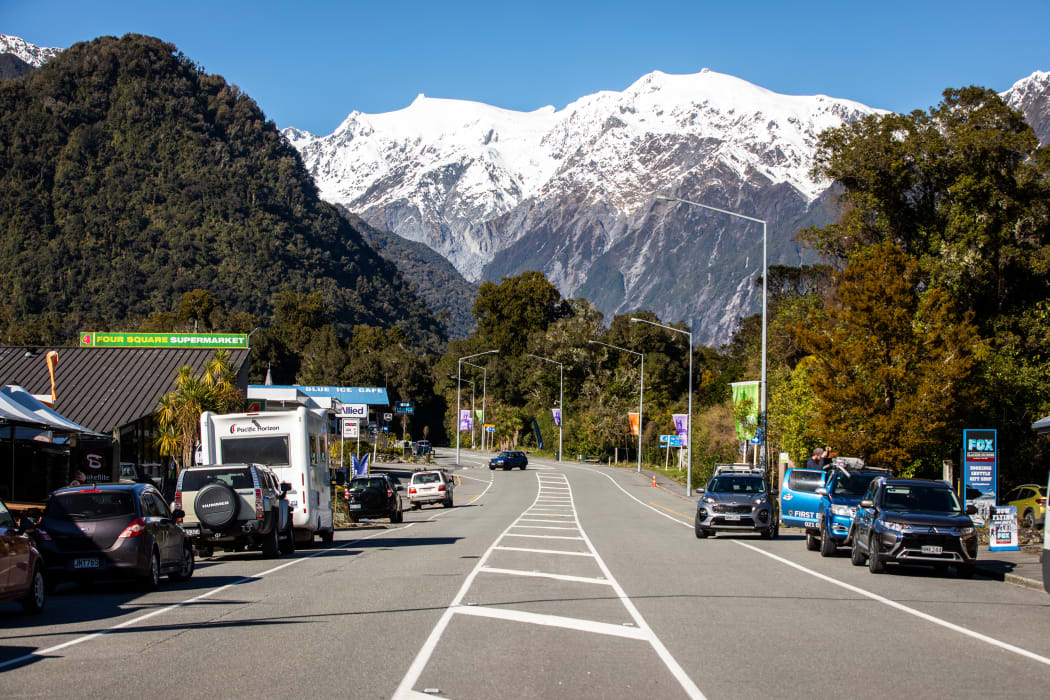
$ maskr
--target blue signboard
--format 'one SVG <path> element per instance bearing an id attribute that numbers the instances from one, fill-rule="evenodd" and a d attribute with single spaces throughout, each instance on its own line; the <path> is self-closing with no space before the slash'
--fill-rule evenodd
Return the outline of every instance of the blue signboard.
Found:
<path id="1" fill-rule="evenodd" d="M 964 431 L 963 450 L 963 497 L 966 505 L 974 505 L 979 511 L 973 519 L 976 524 L 983 525 L 988 522 L 990 510 L 997 503 L 997 431 L 993 429 L 968 429 Z"/>

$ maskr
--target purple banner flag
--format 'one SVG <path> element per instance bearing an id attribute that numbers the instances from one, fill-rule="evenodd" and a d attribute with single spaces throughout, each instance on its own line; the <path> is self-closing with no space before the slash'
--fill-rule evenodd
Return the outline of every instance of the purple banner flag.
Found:
<path id="1" fill-rule="evenodd" d="M 551 408 L 554 421 L 556 427 L 561 427 L 561 419 L 562 421 L 561 412 L 561 408 Z"/>
<path id="2" fill-rule="evenodd" d="M 688 427 L 687 414 L 672 414 L 672 416 L 677 434 L 683 440 L 687 438 L 688 434 Z"/>
<path id="3" fill-rule="evenodd" d="M 472 419 L 470 409 L 464 409 L 460 411 L 459 430 L 462 431 L 468 431 L 472 430 Z"/>

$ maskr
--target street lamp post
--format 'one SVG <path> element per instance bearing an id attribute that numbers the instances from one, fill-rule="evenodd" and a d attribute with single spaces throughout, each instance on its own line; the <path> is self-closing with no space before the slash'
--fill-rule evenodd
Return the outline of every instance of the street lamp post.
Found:
<path id="1" fill-rule="evenodd" d="M 487 394 L 487 367 L 482 366 L 467 362 L 462 363 L 483 370 L 483 404 L 482 419 L 483 417 L 481 440 L 481 450 L 485 449 L 486 440 L 485 425 Z"/>
<path id="2" fill-rule="evenodd" d="M 526 353 L 527 356 L 542 360 L 559 366 L 559 379 L 560 383 L 559 396 L 559 411 L 561 412 L 559 422 L 559 437 L 558 462 L 562 461 L 562 451 L 563 444 L 562 440 L 563 434 L 563 425 L 565 419 L 563 397 L 563 363 L 541 356 Z"/>
<path id="3" fill-rule="evenodd" d="M 687 351 L 688 355 L 688 390 L 687 443 L 687 497 L 692 495 L 691 481 L 692 463 L 692 420 L 693 416 L 692 405 L 692 353 L 693 355 L 691 324 L 690 331 L 684 331 L 671 326 L 657 323 L 644 319 L 632 317 L 629 321 L 646 323 L 686 335 L 688 339 Z"/>
<path id="4" fill-rule="evenodd" d="M 491 354 L 499 354 L 499 349 L 491 350 L 458 358 L 457 365 L 457 409 L 455 418 L 457 439 L 456 440 L 456 465 L 460 466 L 460 435 L 459 424 L 461 407 L 461 401 L 460 401 L 462 366 L 463 361 L 484 355 Z"/>
<path id="5" fill-rule="evenodd" d="M 590 340 L 589 343 L 600 345 L 637 355 L 641 358 L 640 371 L 640 391 L 639 406 L 638 437 L 637 470 L 640 474 L 642 441 L 644 386 L 644 354 L 628 349 L 594 340 Z"/>
<path id="6" fill-rule="evenodd" d="M 761 454 L 760 459 L 763 469 L 766 469 L 768 432 L 767 427 L 767 287 L 768 275 L 767 252 L 767 221 L 704 204 L 673 197 L 657 197 L 657 201 L 674 202 L 695 206 L 749 221 L 762 224 L 763 246 L 762 307 L 761 362 L 760 405 Z"/>

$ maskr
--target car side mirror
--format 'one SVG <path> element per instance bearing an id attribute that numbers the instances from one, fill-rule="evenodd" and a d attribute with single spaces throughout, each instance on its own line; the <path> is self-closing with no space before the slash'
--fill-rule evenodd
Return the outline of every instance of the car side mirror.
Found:
<path id="1" fill-rule="evenodd" d="M 822 487 L 818 487 L 815 491 L 816 495 L 826 496 L 828 493 L 826 488 Z"/>
<path id="2" fill-rule="evenodd" d="M 291 491 L 293 486 L 288 482 L 281 482 L 280 489 L 281 493 L 287 493 Z"/>
<path id="3" fill-rule="evenodd" d="M 697 488 L 696 491 L 697 494 L 701 494 L 701 495 L 705 493 L 705 488 Z"/>
<path id="4" fill-rule="evenodd" d="M 978 510 L 976 506 L 972 504 L 966 506 L 966 510 L 965 511 L 967 515 L 974 515 L 978 513 Z"/>
<path id="5" fill-rule="evenodd" d="M 868 499 L 860 500 L 859 507 L 869 509 L 874 508 L 874 504 L 872 500 Z"/>
<path id="6" fill-rule="evenodd" d="M 180 520 L 184 519 L 185 515 L 184 511 L 180 509 L 176 509 L 172 511 L 172 517 L 176 520 Z"/>

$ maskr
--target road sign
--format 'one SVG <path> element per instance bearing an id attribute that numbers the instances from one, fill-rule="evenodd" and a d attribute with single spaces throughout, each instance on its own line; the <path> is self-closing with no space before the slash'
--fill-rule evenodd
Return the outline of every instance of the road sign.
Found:
<path id="1" fill-rule="evenodd" d="M 395 405 L 395 413 L 400 414 L 407 414 L 409 415 L 414 414 L 414 402 L 397 402 Z"/>
<path id="2" fill-rule="evenodd" d="M 393 416 L 391 413 L 383 413 L 383 418 L 385 422 L 388 422 L 392 420 Z"/>
<path id="3" fill-rule="evenodd" d="M 659 441 L 662 447 L 682 447 L 682 439 L 677 435 L 659 435 Z"/>
<path id="4" fill-rule="evenodd" d="M 494 433 L 495 431 L 495 425 L 493 424 L 485 424 L 484 427 L 485 431 L 490 433 Z"/>
<path id="5" fill-rule="evenodd" d="M 354 439 L 358 438 L 360 434 L 359 429 L 359 424 L 357 419 L 342 419 L 342 437 L 345 439 Z"/>

